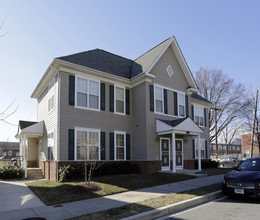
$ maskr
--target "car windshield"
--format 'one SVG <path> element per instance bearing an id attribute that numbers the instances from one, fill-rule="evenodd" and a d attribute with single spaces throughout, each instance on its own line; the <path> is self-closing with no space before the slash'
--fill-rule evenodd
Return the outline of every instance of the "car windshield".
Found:
<path id="1" fill-rule="evenodd" d="M 242 163 L 238 169 L 240 171 L 260 171 L 260 159 L 251 159 L 247 160 L 243 163 Z"/>

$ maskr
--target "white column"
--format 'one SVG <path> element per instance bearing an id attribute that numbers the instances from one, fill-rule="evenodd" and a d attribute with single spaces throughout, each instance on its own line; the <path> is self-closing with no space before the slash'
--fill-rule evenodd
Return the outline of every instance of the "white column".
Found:
<path id="1" fill-rule="evenodd" d="M 25 134 L 23 137 L 23 167 L 25 171 L 25 178 L 27 178 L 27 151 L 28 139 Z"/>
<path id="2" fill-rule="evenodd" d="M 198 170 L 201 171 L 201 147 L 200 138 L 200 134 L 198 137 Z"/>
<path id="3" fill-rule="evenodd" d="M 172 154 L 173 168 L 173 172 L 176 172 L 176 154 L 175 139 L 175 133 L 176 132 L 172 131 Z"/>

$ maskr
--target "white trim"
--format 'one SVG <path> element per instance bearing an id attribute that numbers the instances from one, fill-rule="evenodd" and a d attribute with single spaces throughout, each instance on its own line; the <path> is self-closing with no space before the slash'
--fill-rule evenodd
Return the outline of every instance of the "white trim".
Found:
<path id="1" fill-rule="evenodd" d="M 164 112 L 164 88 L 161 86 L 154 84 L 154 113 L 159 114 L 165 115 Z M 162 91 L 162 100 L 157 99 L 160 101 L 162 101 L 162 112 L 158 112 L 156 106 L 156 99 L 157 101 L 156 96 L 156 88 L 161 89 Z"/>
<path id="2" fill-rule="evenodd" d="M 88 110 L 95 111 L 100 111 L 100 98 L 101 94 L 100 93 L 100 84 L 101 86 L 100 80 L 95 79 L 90 77 L 82 76 L 81 74 L 77 74 L 76 76 L 75 74 L 75 92 L 74 96 L 75 102 L 75 108 Z M 88 90 L 86 94 L 87 94 L 87 107 L 81 106 L 78 105 L 77 95 L 78 91 L 77 92 L 78 86 L 78 79 L 82 79 L 87 80 L 87 86 Z M 89 87 L 89 83 L 90 81 L 98 83 L 98 108 L 90 108 L 89 105 L 90 101 L 89 96 L 90 98 Z"/>
<path id="3" fill-rule="evenodd" d="M 124 131 L 116 131 L 115 129 L 114 134 L 114 160 L 115 160 L 119 161 L 123 159 L 121 159 L 117 160 L 116 157 L 116 152 L 117 148 L 116 141 L 116 135 L 119 134 L 124 135 L 124 159 L 122 160 L 126 160 L 126 132 Z"/>
<path id="4" fill-rule="evenodd" d="M 205 109 L 207 108 L 203 107 L 200 105 L 195 104 L 194 106 L 193 104 L 193 112 L 194 122 L 200 127 L 205 127 L 205 120 L 204 109 Z M 203 125 L 200 125 L 200 117 L 198 114 L 199 119 L 199 123 L 197 124 L 195 120 L 195 115 L 196 117 L 195 112 L 195 108 L 199 108 L 201 110 L 202 109 L 203 123 Z"/>
<path id="5" fill-rule="evenodd" d="M 182 170 L 184 166 L 184 150 L 183 139 L 175 139 L 175 152 L 176 150 L 176 141 L 181 141 L 182 143 L 182 166 L 177 166 L 176 164 L 176 160 L 175 162 L 176 170 Z"/>
<path id="6" fill-rule="evenodd" d="M 82 131 L 87 132 L 87 137 L 89 137 L 89 132 L 95 132 L 99 133 L 98 135 L 99 139 L 98 142 L 98 160 L 100 160 L 101 139 L 101 129 L 97 129 L 81 127 L 75 127 L 74 130 L 74 160 L 77 161 L 85 161 L 83 160 L 77 160 L 77 131 Z M 87 160 L 89 160 L 89 144 L 87 141 Z"/>
<path id="7" fill-rule="evenodd" d="M 200 150 L 202 150 L 201 142 L 203 142 L 203 145 L 204 145 L 204 155 L 203 156 L 204 156 L 203 159 L 206 159 L 206 146 L 205 146 L 205 141 L 206 139 L 203 138 L 200 138 L 200 135 L 199 134 L 197 138 L 194 138 L 194 149 L 195 149 L 194 155 L 195 154 L 195 159 L 198 159 L 199 158 L 199 149 L 198 148 L 200 148 Z M 199 144 L 198 148 L 196 148 L 196 140 L 198 140 L 198 144 Z M 196 149 L 198 149 L 198 157 L 196 156 Z M 201 152 L 200 152 L 200 156 L 202 158 Z M 200 139 L 198 140 L 198 139 Z M 199 141 L 200 140 L 200 142 Z"/>
<path id="8" fill-rule="evenodd" d="M 48 85 L 47 101 L 47 113 L 50 114 L 55 110 L 56 104 L 55 100 L 56 94 L 56 88 L 55 75 L 56 71 L 54 74 L 54 76 L 51 80 Z M 49 111 L 49 100 L 52 99 L 53 99 L 53 105 L 51 109 Z M 49 93 L 52 92 L 52 94 Z M 54 91 L 51 91 L 52 90 Z"/>
<path id="9" fill-rule="evenodd" d="M 168 154 L 169 166 L 163 166 L 165 167 L 161 166 L 161 170 L 170 170 L 170 165 L 171 165 L 170 161 L 171 163 L 170 158 L 170 153 L 171 155 L 170 147 L 171 143 L 170 145 L 170 138 L 168 138 L 160 137 L 160 158 L 162 162 L 162 140 L 168 140 L 168 147 L 169 151 Z M 163 165 L 163 162 L 162 163 Z"/>
<path id="10" fill-rule="evenodd" d="M 126 109 L 126 104 L 125 89 L 127 89 L 123 86 L 118 84 L 114 84 L 114 114 L 123 115 L 125 115 Z M 116 88 L 120 88 L 123 89 L 123 94 L 124 98 L 123 103 L 124 101 L 123 108 L 124 106 L 124 111 L 123 113 L 119 112 L 117 112 L 116 103 L 117 100 L 116 95 Z M 121 101 L 123 100 L 118 100 Z"/>
<path id="11" fill-rule="evenodd" d="M 172 36 L 168 43 L 165 47 L 161 52 L 157 58 L 155 60 L 145 72 L 146 76 L 149 72 L 150 74 L 150 72 L 152 69 L 156 64 L 165 52 L 172 43 L 174 40 L 174 39 Z"/>
<path id="12" fill-rule="evenodd" d="M 175 132 L 173 129 L 171 133 L 172 135 L 172 154 L 173 168 L 173 172 L 176 172 L 176 149 L 175 145 L 176 147 L 175 136 Z"/>
<path id="13" fill-rule="evenodd" d="M 198 170 L 201 171 L 201 144 L 200 141 L 201 143 L 200 138 L 200 134 L 198 137 Z M 195 158 L 196 156 L 196 143 L 195 145 Z"/>

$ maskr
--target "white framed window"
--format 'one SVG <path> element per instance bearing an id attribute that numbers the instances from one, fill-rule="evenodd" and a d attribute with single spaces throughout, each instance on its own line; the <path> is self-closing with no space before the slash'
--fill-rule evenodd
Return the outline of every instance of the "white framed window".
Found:
<path id="1" fill-rule="evenodd" d="M 178 115 L 184 117 L 185 115 L 185 95 L 180 93 L 178 93 Z"/>
<path id="2" fill-rule="evenodd" d="M 84 78 L 80 77 L 76 77 L 76 106 L 80 108 L 95 110 L 100 110 L 100 85 L 100 81 Z"/>
<path id="3" fill-rule="evenodd" d="M 117 85 L 116 84 L 114 88 L 115 90 L 115 103 L 114 101 L 115 105 L 115 113 L 121 114 L 125 114 L 125 88 Z"/>
<path id="4" fill-rule="evenodd" d="M 6 152 L 2 152 L 2 156 L 6 156 Z"/>
<path id="5" fill-rule="evenodd" d="M 12 155 L 12 150 L 8 150 L 8 156 L 11 157 Z"/>
<path id="6" fill-rule="evenodd" d="M 205 148 L 205 139 L 200 139 L 201 156 L 201 159 L 207 158 L 205 156 L 206 153 Z M 199 149 L 198 143 L 198 139 L 199 138 L 195 139 L 195 159 L 198 159 L 198 147 Z"/>
<path id="7" fill-rule="evenodd" d="M 115 143 L 115 150 L 114 154 L 115 154 L 114 156 L 115 160 L 126 160 L 126 132 L 116 131 L 115 130 L 114 136 L 115 134 L 115 139 L 114 137 Z"/>
<path id="8" fill-rule="evenodd" d="M 96 129 L 80 128 L 76 128 L 75 131 L 76 135 L 75 136 L 75 160 L 100 160 L 100 130 Z"/>
<path id="9" fill-rule="evenodd" d="M 200 126 L 204 126 L 204 108 L 198 106 L 194 106 L 194 120 L 196 124 Z"/>
<path id="10" fill-rule="evenodd" d="M 53 109 L 54 111 L 55 105 L 55 100 L 54 96 L 55 92 L 55 80 L 53 79 L 50 83 L 48 87 L 48 113 L 50 113 Z"/>
<path id="11" fill-rule="evenodd" d="M 155 112 L 159 113 L 163 113 L 164 111 L 164 107 L 163 92 L 163 88 L 158 86 L 154 86 L 155 102 Z"/>
<path id="12" fill-rule="evenodd" d="M 54 143 L 54 133 L 53 131 L 49 133 L 48 134 L 48 160 L 52 160 L 54 159 L 53 155 Z"/>

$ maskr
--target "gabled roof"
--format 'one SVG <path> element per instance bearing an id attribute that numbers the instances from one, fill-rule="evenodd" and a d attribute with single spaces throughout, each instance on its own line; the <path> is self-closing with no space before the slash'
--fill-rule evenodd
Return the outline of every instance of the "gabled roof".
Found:
<path id="1" fill-rule="evenodd" d="M 0 142 L 0 148 L 3 149 L 19 149 L 19 144 L 21 143 L 17 142 Z"/>
<path id="2" fill-rule="evenodd" d="M 156 132 L 160 133 L 158 134 L 162 133 L 166 134 L 167 133 L 171 133 L 173 130 L 179 132 L 193 135 L 197 134 L 196 135 L 203 133 L 202 129 L 190 118 L 188 117 L 185 118 L 172 120 L 168 120 L 156 119 Z"/>
<path id="3" fill-rule="evenodd" d="M 192 93 L 191 96 L 191 98 L 204 102 L 209 104 L 213 105 L 213 103 L 204 98 L 198 94 L 196 93 Z"/>
<path id="4" fill-rule="evenodd" d="M 23 121 L 21 120 L 20 119 L 19 124 L 20 129 L 23 129 L 37 123 L 38 122 L 27 121 Z"/>
<path id="5" fill-rule="evenodd" d="M 56 58 L 57 60 L 61 60 L 75 64 L 94 69 L 115 75 L 123 77 L 128 79 L 132 78 L 131 69 L 132 69 L 132 65 L 134 61 L 117 55 L 100 49 L 93 49 L 95 50 L 91 50 L 84 52 L 78 53 L 66 56 Z M 136 71 L 141 71 L 141 70 L 136 63 L 135 67 Z"/>

